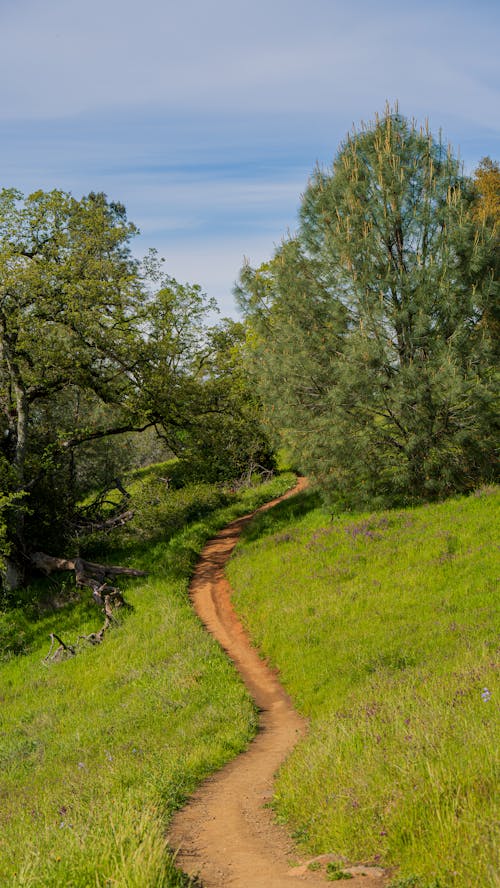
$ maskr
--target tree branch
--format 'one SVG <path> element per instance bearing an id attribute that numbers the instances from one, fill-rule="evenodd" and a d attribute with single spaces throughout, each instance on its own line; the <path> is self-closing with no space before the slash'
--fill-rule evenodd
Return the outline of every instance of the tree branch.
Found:
<path id="1" fill-rule="evenodd" d="M 76 436 L 60 443 L 62 449 L 70 449 L 93 440 L 98 440 L 107 437 L 123 434 L 127 432 L 135 432 L 140 433 L 151 427 L 155 426 L 157 420 L 151 420 L 141 426 L 136 426 L 131 424 L 93 432 Z"/>

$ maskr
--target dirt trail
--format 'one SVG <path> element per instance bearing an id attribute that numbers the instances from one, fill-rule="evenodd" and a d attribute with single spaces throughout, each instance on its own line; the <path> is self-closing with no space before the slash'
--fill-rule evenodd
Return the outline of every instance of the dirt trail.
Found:
<path id="1" fill-rule="evenodd" d="M 174 817 L 168 838 L 170 846 L 177 851 L 177 863 L 187 874 L 199 877 L 204 888 L 288 888 L 299 884 L 327 885 L 325 863 L 338 859 L 334 854 L 315 858 L 315 862 L 322 865 L 322 872 L 308 870 L 309 861 L 299 860 L 290 837 L 276 824 L 267 804 L 272 797 L 273 778 L 277 770 L 306 730 L 306 723 L 295 711 L 276 675 L 260 658 L 245 632 L 231 605 L 231 589 L 224 575 L 224 567 L 236 544 L 243 528 L 251 519 L 249 515 L 230 524 L 205 546 L 192 580 L 190 594 L 196 612 L 236 665 L 260 712 L 259 731 L 248 750 L 203 784 L 185 808 Z M 342 869 L 353 876 L 348 884 L 354 888 L 379 888 L 385 884 L 384 872 L 378 868 L 344 865 Z M 304 489 L 307 482 L 302 478 L 293 490 L 257 510 L 266 511 L 280 501 Z"/>

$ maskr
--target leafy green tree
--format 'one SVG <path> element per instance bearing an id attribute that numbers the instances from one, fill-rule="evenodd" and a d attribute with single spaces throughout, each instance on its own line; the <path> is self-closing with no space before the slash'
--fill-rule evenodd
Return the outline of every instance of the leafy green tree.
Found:
<path id="1" fill-rule="evenodd" d="M 133 438 L 149 429 L 161 437 L 167 451 L 190 459 L 205 474 L 217 480 L 239 471 L 249 452 L 257 452 L 254 404 L 244 388 L 236 360 L 228 357 L 237 340 L 236 333 L 208 330 L 207 316 L 216 308 L 197 285 L 181 284 L 165 274 L 154 250 L 140 263 L 131 256 L 130 243 L 136 232 L 121 204 L 109 202 L 104 194 L 90 194 L 79 201 L 63 191 L 37 192 L 25 198 L 17 190 L 0 191 L 0 494 L 1 500 L 0 555 L 4 555 L 6 585 L 14 587 L 22 581 L 23 569 L 35 549 L 61 550 L 78 521 L 77 502 L 91 490 L 109 485 L 123 470 L 137 463 Z"/>
<path id="2" fill-rule="evenodd" d="M 207 299 L 198 285 L 180 284 L 163 272 L 153 250 L 148 258 L 147 273 L 155 287 L 154 298 L 149 301 L 143 329 L 145 335 L 144 352 L 146 360 L 142 362 L 139 389 L 142 408 L 155 418 L 156 428 L 170 452 L 184 460 L 183 477 L 214 482 L 237 479 L 252 469 L 269 470 L 275 466 L 273 453 L 262 424 L 262 410 L 250 383 L 244 361 L 245 326 L 227 319 L 216 325 L 208 326 L 206 317 L 217 312 L 217 302 Z"/>
<path id="3" fill-rule="evenodd" d="M 91 194 L 79 201 L 60 191 L 34 193 L 25 199 L 18 191 L 4 189 L 0 194 L 0 404 L 2 415 L 3 456 L 11 468 L 10 481 L 15 491 L 24 491 L 32 503 L 36 498 L 34 489 L 47 474 L 47 468 L 63 450 L 59 427 L 54 429 L 53 422 L 71 391 L 86 390 L 98 401 L 127 407 L 130 388 L 129 370 L 134 357 L 136 307 L 140 296 L 137 281 L 137 270 L 128 250 L 128 242 L 136 230 L 127 222 L 124 207 L 108 202 L 102 194 Z M 20 554 L 25 547 L 26 524 L 22 511 L 10 531 L 12 547 Z M 49 403 L 52 407 L 47 423 L 43 421 Z"/>
<path id="4" fill-rule="evenodd" d="M 298 234 L 280 247 L 271 262 L 257 270 L 243 268 L 238 296 L 255 331 L 254 362 L 269 412 L 303 470 L 315 477 L 325 490 L 343 495 L 349 502 L 409 500 L 439 496 L 469 488 L 494 474 L 493 345 L 491 326 L 483 322 L 498 294 L 492 229 L 478 223 L 474 210 L 478 195 L 448 148 L 389 108 L 383 116 L 346 139 L 329 171 L 315 170 L 303 199 Z"/>
<path id="5" fill-rule="evenodd" d="M 185 476 L 193 479 L 214 482 L 238 480 L 247 477 L 253 473 L 264 473 L 275 470 L 276 465 L 273 449 L 263 422 L 262 405 L 257 397 L 248 372 L 245 357 L 246 330 L 243 324 L 226 319 L 223 323 L 210 329 L 207 334 L 203 356 L 196 379 L 198 407 L 193 413 L 190 423 L 185 422 L 182 446 L 179 452 L 185 463 Z"/>
<path id="6" fill-rule="evenodd" d="M 142 354 L 143 358 L 137 372 L 138 391 L 141 408 L 154 418 L 165 442 L 173 454 L 180 455 L 184 446 L 186 429 L 197 422 L 197 416 L 201 411 L 199 382 L 209 355 L 207 316 L 217 310 L 216 301 L 207 299 L 199 285 L 181 284 L 163 272 L 154 251 L 149 258 L 147 273 L 155 288 L 149 300 L 142 328 L 143 335 Z"/>
<path id="7" fill-rule="evenodd" d="M 208 306 L 199 288 L 184 286 L 162 275 L 154 253 L 141 265 L 131 256 L 130 241 L 136 232 L 121 204 L 109 202 L 103 194 L 91 194 L 79 200 L 61 191 L 37 192 L 25 198 L 14 189 L 0 192 L 0 475 L 2 496 L 22 495 L 23 509 L 5 508 L 8 584 L 20 583 L 27 554 L 35 548 L 62 546 L 70 530 L 70 519 L 77 500 L 98 478 L 109 458 L 102 442 L 117 442 L 106 472 L 126 463 L 126 457 L 117 455 L 121 447 L 130 447 L 130 433 L 161 425 L 172 436 L 190 412 L 191 373 Z M 94 477 L 84 466 L 95 459 Z"/>

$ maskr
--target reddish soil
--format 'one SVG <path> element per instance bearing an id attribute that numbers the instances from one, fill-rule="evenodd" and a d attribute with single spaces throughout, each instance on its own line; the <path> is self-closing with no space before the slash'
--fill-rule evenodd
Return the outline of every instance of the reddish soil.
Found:
<path id="1" fill-rule="evenodd" d="M 268 805 L 272 797 L 274 774 L 307 729 L 305 721 L 296 713 L 275 672 L 262 660 L 245 632 L 231 605 L 231 589 L 224 575 L 224 567 L 236 544 L 243 527 L 252 519 L 249 515 L 230 524 L 205 547 L 193 577 L 190 593 L 196 613 L 235 663 L 260 712 L 258 734 L 245 752 L 204 783 L 186 806 L 173 819 L 168 842 L 177 853 L 177 864 L 189 875 L 198 877 L 205 888 L 290 888 L 301 883 L 326 886 L 326 864 L 331 861 L 342 863 L 342 869 L 352 876 L 348 883 L 353 888 L 380 888 L 387 882 L 384 872 L 376 867 L 347 865 L 338 855 L 330 854 L 307 861 L 300 858 L 288 834 L 274 820 Z M 302 478 L 292 491 L 262 507 L 259 511 L 267 510 L 280 501 L 304 489 L 307 482 Z M 311 863 L 321 866 L 321 870 L 309 869 Z"/>

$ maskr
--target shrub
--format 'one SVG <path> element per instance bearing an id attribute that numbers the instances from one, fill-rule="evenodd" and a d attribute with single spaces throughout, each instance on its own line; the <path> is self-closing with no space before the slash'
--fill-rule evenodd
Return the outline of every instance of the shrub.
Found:
<path id="1" fill-rule="evenodd" d="M 0 660 L 7 660 L 17 654 L 23 654 L 29 651 L 32 638 L 29 622 L 20 610 L 12 610 L 0 614 Z"/>

